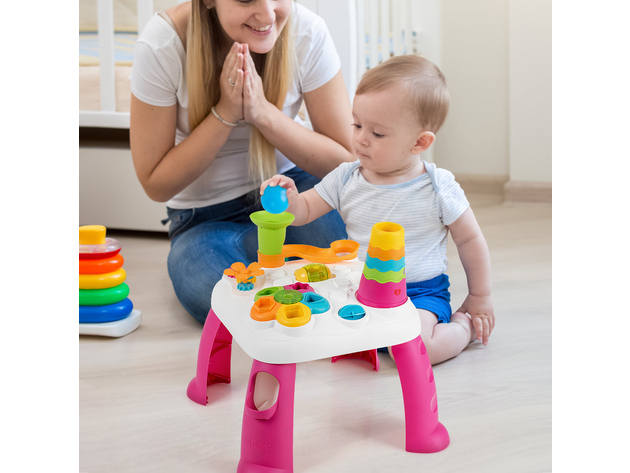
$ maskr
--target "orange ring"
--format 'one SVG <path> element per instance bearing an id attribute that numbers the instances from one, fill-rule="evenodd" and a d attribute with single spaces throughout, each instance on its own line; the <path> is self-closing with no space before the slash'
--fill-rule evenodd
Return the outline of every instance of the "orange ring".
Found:
<path id="1" fill-rule="evenodd" d="M 394 260 L 399 260 L 405 255 L 404 246 L 400 249 L 396 249 L 384 250 L 378 247 L 373 246 L 369 244 L 367 252 L 371 257 L 380 259 L 381 261 Z"/>
<path id="2" fill-rule="evenodd" d="M 274 320 L 278 311 L 282 304 L 276 302 L 272 296 L 265 296 L 261 297 L 255 302 L 250 311 L 250 317 L 255 320 L 261 322 L 271 321 Z"/>
<path id="3" fill-rule="evenodd" d="M 88 260 L 79 260 L 79 274 L 101 274 L 115 271 L 123 266 L 124 260 L 122 256 L 119 254 L 111 258 Z"/>

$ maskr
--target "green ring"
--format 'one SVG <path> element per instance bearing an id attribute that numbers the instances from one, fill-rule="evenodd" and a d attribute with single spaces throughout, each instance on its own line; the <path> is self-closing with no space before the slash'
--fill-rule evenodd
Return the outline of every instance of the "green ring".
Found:
<path id="1" fill-rule="evenodd" d="M 275 287 L 271 287 L 265 288 L 257 292 L 255 296 L 254 301 L 257 301 L 260 297 L 271 296 L 275 294 L 277 292 L 283 290 L 283 286 L 273 286 Z"/>
<path id="2" fill-rule="evenodd" d="M 113 287 L 102 289 L 79 289 L 79 305 L 88 305 L 92 306 L 113 304 L 124 300 L 128 295 L 130 291 L 129 286 L 124 282 L 121 284 Z"/>
<path id="3" fill-rule="evenodd" d="M 274 295 L 274 300 L 279 303 L 284 305 L 288 305 L 293 304 L 300 302 L 303 298 L 303 294 L 296 290 L 279 290 Z"/>

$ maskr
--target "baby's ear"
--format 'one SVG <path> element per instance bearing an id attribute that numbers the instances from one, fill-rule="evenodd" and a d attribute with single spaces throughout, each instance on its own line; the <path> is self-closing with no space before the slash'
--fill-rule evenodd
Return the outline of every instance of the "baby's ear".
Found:
<path id="1" fill-rule="evenodd" d="M 436 137 L 434 133 L 430 131 L 422 131 L 418 136 L 415 144 L 413 148 L 413 154 L 419 154 L 425 151 L 430 148 L 430 147 L 434 142 Z"/>

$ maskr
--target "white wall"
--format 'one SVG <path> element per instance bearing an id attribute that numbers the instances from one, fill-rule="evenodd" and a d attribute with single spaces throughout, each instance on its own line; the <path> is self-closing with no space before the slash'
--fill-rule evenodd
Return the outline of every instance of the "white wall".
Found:
<path id="1" fill-rule="evenodd" d="M 442 0 L 442 28 L 441 67 L 446 76 L 451 96 L 451 109 L 445 124 L 438 134 L 434 159 L 438 165 L 460 174 L 506 176 L 512 181 L 551 182 L 551 0 Z"/>
<path id="2" fill-rule="evenodd" d="M 509 151 L 510 179 L 514 181 L 537 181 L 550 182 L 552 178 L 552 162 L 551 158 L 552 130 L 551 99 L 552 95 L 551 74 L 551 0 L 509 0 Z"/>
<path id="3" fill-rule="evenodd" d="M 505 175 L 509 173 L 508 156 L 508 2 L 504 0 L 443 0 L 441 9 L 442 25 L 441 67 L 446 77 L 451 99 L 449 114 L 445 123 L 438 133 L 435 148 L 435 160 L 438 165 L 456 173 L 491 175 Z"/>

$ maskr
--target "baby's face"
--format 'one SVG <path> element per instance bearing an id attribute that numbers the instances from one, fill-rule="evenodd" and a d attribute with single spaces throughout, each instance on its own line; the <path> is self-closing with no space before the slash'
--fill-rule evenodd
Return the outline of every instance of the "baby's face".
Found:
<path id="1" fill-rule="evenodd" d="M 354 127 L 353 136 L 353 146 L 356 157 L 361 161 L 361 165 L 370 171 L 381 174 L 393 173 L 406 169 L 418 160 L 411 152 L 422 130 L 409 104 L 408 95 L 403 87 L 395 86 L 390 88 L 378 90 L 355 96 L 353 106 Z"/>

